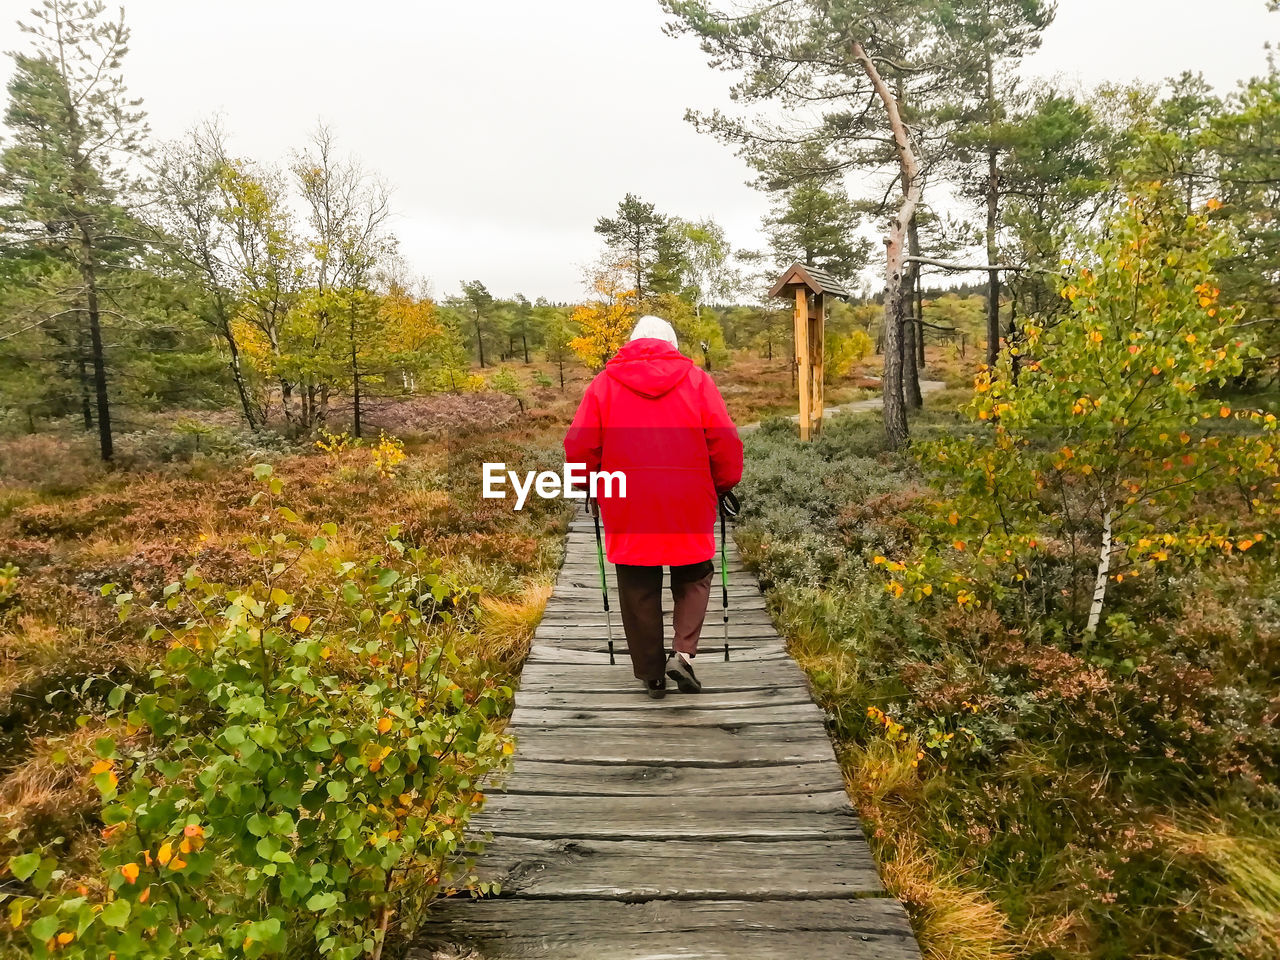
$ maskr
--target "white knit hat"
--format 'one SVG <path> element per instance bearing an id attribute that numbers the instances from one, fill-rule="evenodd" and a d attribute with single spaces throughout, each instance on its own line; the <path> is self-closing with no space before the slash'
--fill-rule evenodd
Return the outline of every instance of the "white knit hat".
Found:
<path id="1" fill-rule="evenodd" d="M 663 340 L 668 343 L 674 348 L 678 349 L 678 342 L 676 333 L 670 323 L 664 319 L 653 315 L 647 315 L 640 318 L 629 339 L 633 341 L 647 338 Z"/>

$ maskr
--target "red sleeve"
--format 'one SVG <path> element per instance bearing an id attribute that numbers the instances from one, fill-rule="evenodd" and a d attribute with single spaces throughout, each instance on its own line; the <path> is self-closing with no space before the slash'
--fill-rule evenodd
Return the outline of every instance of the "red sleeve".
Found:
<path id="1" fill-rule="evenodd" d="M 603 436 L 601 417 L 595 382 L 594 379 L 586 391 L 564 439 L 565 463 L 584 463 L 588 472 L 600 470 Z"/>
<path id="2" fill-rule="evenodd" d="M 703 375 L 702 391 L 703 427 L 709 455 L 712 476 L 717 494 L 730 490 L 741 480 L 743 469 L 743 446 L 739 433 L 730 416 L 721 394 L 710 376 Z"/>

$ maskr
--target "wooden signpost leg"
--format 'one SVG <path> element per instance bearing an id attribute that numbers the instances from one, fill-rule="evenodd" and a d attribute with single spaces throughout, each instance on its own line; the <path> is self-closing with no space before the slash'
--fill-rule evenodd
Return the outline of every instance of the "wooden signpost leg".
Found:
<path id="1" fill-rule="evenodd" d="M 823 362 L 822 350 L 823 346 L 823 324 L 820 315 L 817 323 L 813 324 L 813 334 L 809 341 L 809 348 L 813 353 L 812 367 L 813 371 L 813 432 L 815 436 L 822 433 L 823 399 L 822 394 Z"/>
<path id="2" fill-rule="evenodd" d="M 825 308 L 824 299 L 820 294 L 816 299 L 814 314 L 809 320 L 811 329 L 809 341 L 811 362 L 811 410 L 812 432 L 815 436 L 821 433 L 824 414 L 824 364 Z"/>
<path id="3" fill-rule="evenodd" d="M 799 415 L 800 437 L 803 442 L 811 439 L 811 397 L 812 389 L 811 356 L 809 342 L 809 311 L 806 291 L 802 288 L 796 288 L 796 305 L 794 321 L 796 356 L 798 366 L 797 379 L 799 390 Z"/>

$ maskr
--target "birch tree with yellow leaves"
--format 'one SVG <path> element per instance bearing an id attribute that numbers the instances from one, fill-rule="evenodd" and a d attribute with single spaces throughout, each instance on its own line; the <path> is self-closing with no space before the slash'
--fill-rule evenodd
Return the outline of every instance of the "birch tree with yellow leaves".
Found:
<path id="1" fill-rule="evenodd" d="M 627 272 L 631 267 L 626 262 L 612 263 L 607 262 L 597 267 L 591 278 L 592 299 L 575 309 L 570 322 L 579 330 L 579 335 L 570 341 L 569 346 L 582 362 L 594 371 L 600 370 L 627 340 L 634 323 L 638 295 L 635 288 L 628 285 Z"/>
<path id="2" fill-rule="evenodd" d="M 1217 554 L 1235 555 L 1275 536 L 1280 515 L 1280 460 L 1276 455 L 1276 417 L 1260 410 L 1237 409 L 1224 397 L 1249 363 L 1261 357 L 1237 307 L 1223 301 L 1211 267 L 1231 249 L 1231 234 L 1211 222 L 1212 206 L 1188 217 L 1175 196 L 1158 183 L 1112 209 L 1101 230 L 1065 266 L 1061 294 L 1069 309 L 1053 326 L 1028 323 L 1022 358 L 1011 358 L 977 376 L 975 397 L 965 408 L 974 429 L 921 446 L 920 457 L 944 497 L 934 502 L 915 561 L 879 560 L 891 569 L 890 591 L 975 605 L 1012 591 L 1032 595 L 1050 589 L 1043 571 L 1068 567 L 1069 607 L 1089 638 L 1098 631 L 1110 585 Z"/>

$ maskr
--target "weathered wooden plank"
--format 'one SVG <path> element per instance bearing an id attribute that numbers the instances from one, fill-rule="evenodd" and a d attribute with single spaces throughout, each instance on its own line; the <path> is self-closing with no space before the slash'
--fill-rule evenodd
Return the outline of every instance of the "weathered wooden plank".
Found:
<path id="1" fill-rule="evenodd" d="M 662 737 L 650 729 L 624 729 L 577 726 L 564 728 L 508 727 L 518 738 L 517 748 L 525 759 L 562 762 L 714 766 L 724 767 L 813 762 L 833 762 L 832 746 L 819 725 L 780 724 L 721 727 L 691 727 Z"/>
<path id="2" fill-rule="evenodd" d="M 599 592 L 592 596 L 588 596 L 564 603 L 549 604 L 544 613 L 553 620 L 560 620 L 568 617 L 599 616 L 602 623 L 604 612 Z M 730 598 L 730 617 L 732 622 L 736 614 L 741 614 L 744 620 L 749 613 L 753 619 L 760 620 L 770 617 L 765 603 L 758 598 Z M 723 614 L 718 596 L 706 611 L 707 625 L 719 625 Z M 610 595 L 610 611 L 617 623 L 620 608 L 618 597 Z M 664 603 L 662 607 L 664 618 L 669 620 L 674 608 L 671 603 Z"/>
<path id="3" fill-rule="evenodd" d="M 535 794 L 568 796 L 644 796 L 665 795 L 682 797 L 803 794 L 841 790 L 843 786 L 842 775 L 834 763 L 802 763 L 733 768 L 730 775 L 724 768 L 716 767 L 567 763 L 531 760 L 518 753 L 515 766 L 500 789 L 509 794 Z"/>
<path id="4" fill-rule="evenodd" d="M 535 630 L 534 637 L 549 642 L 598 639 L 606 639 L 611 628 L 615 643 L 626 639 L 620 616 L 616 612 L 608 619 L 602 611 L 584 611 L 581 616 L 542 622 Z M 782 642 L 771 623 L 750 620 L 747 616 L 736 618 L 731 615 L 729 623 L 729 640 L 764 641 L 780 646 Z M 701 642 L 723 641 L 724 635 L 723 621 L 708 617 L 701 631 Z M 664 637 L 668 642 L 673 635 L 669 618 L 664 624 Z"/>
<path id="5" fill-rule="evenodd" d="M 599 637 L 557 638 L 535 637 L 529 659 L 533 662 L 544 659 L 566 662 L 592 662 L 592 658 L 578 655 L 585 654 L 600 655 L 607 663 L 608 653 L 608 640 L 603 629 Z M 729 643 L 731 660 L 779 660 L 788 658 L 784 649 L 774 638 L 731 637 Z M 724 641 L 704 637 L 699 645 L 699 659 L 705 663 L 709 661 L 724 662 L 723 653 Z M 614 637 L 615 658 L 629 650 L 624 638 Z M 665 650 L 670 651 L 672 642 L 670 637 L 665 639 Z"/>
<path id="6" fill-rule="evenodd" d="M 594 636 L 588 629 L 581 632 L 585 635 L 574 637 L 550 636 L 535 634 L 530 660 L 537 660 L 544 654 L 554 652 L 565 654 L 592 652 L 608 655 L 608 633 L 603 627 Z M 776 637 L 760 636 L 744 636 L 740 633 L 729 635 L 729 646 L 731 659 L 782 659 L 786 657 L 785 649 Z M 699 643 L 698 656 L 704 661 L 716 659 L 723 663 L 724 637 L 708 636 L 704 633 Z M 628 649 L 626 640 L 615 625 L 613 641 L 615 653 Z M 664 640 L 665 649 L 670 651 L 673 640 L 668 635 Z M 739 650 L 744 656 L 734 657 Z M 540 656 L 532 656 L 536 650 Z"/>
<path id="7" fill-rule="evenodd" d="M 533 643 L 544 651 L 577 652 L 596 652 L 608 655 L 608 633 L 602 626 L 597 636 L 585 631 L 583 636 L 569 637 L 535 635 Z M 786 649 L 776 638 L 764 636 L 755 637 L 730 634 L 729 642 L 731 657 L 735 651 L 758 653 L 766 651 L 774 653 L 780 659 Z M 699 655 L 704 661 L 718 658 L 723 663 L 724 638 L 704 635 L 699 642 Z M 615 652 L 628 649 L 625 637 L 619 636 L 616 626 L 613 639 Z M 664 640 L 665 650 L 670 651 L 673 639 L 668 635 Z"/>
<path id="8" fill-rule="evenodd" d="M 716 960 L 918 960 L 920 955 L 904 910 L 896 901 L 885 898 L 783 901 L 688 900 L 657 899 L 635 904 L 612 901 L 513 899 L 498 898 L 471 903 L 455 899 L 440 902 L 433 909 L 410 960 L 436 960 L 436 950 L 476 949 L 486 960 L 673 960 L 680 957 Z"/>
<path id="9" fill-rule="evenodd" d="M 609 619 L 601 606 L 598 604 L 576 610 L 561 610 L 543 616 L 537 632 L 549 636 L 555 636 L 562 627 L 567 628 L 571 637 L 575 627 L 603 630 Z M 763 610 L 735 609 L 730 611 L 729 625 L 731 635 L 744 635 L 777 638 L 777 632 L 767 612 Z M 722 630 L 723 620 L 719 610 L 708 611 L 703 630 L 704 634 L 712 630 Z M 611 611 L 615 628 L 620 623 L 620 616 L 616 609 Z"/>
<path id="10" fill-rule="evenodd" d="M 540 647 L 549 650 L 560 650 L 564 652 L 597 650 L 607 653 L 608 629 L 603 624 L 596 626 L 572 628 L 563 632 L 559 627 L 535 631 L 533 643 L 535 649 Z M 783 655 L 784 647 L 779 638 L 767 634 L 764 628 L 753 630 L 749 625 L 729 634 L 731 657 L 734 650 L 753 651 L 770 650 Z M 708 654 L 717 653 L 723 661 L 724 638 L 704 630 L 699 645 L 699 654 L 709 659 Z M 618 624 L 614 624 L 612 633 L 615 651 L 626 649 L 626 639 Z M 668 634 L 664 639 L 668 651 L 673 638 Z"/>
<path id="11" fill-rule="evenodd" d="M 734 710 L 787 705 L 811 705 L 812 699 L 806 687 L 791 685 L 718 693 L 705 690 L 694 698 L 676 695 L 675 691 L 664 701 L 652 701 L 628 685 L 625 692 L 578 691 L 531 686 L 523 688 L 518 700 L 518 708 L 541 709 L 581 709 L 593 711 L 621 710 L 628 711 L 639 709 L 661 711 L 685 704 L 685 700 L 692 700 L 698 709 L 708 711 L 720 709 Z"/>
<path id="12" fill-rule="evenodd" d="M 598 592 L 593 596 L 582 597 L 569 602 L 549 603 L 544 612 L 544 619 L 554 621 L 585 616 L 598 616 L 602 623 L 604 614 L 601 598 Z M 739 597 L 730 599 L 730 617 L 733 621 L 736 615 L 745 620 L 748 616 L 757 621 L 769 618 L 769 612 L 763 601 L 758 598 L 747 598 Z M 709 626 L 713 621 L 717 626 L 721 622 L 722 610 L 718 597 L 708 608 L 706 616 Z M 619 614 L 618 599 L 611 595 L 610 606 L 615 622 Z M 668 619 L 674 610 L 670 602 L 662 604 L 663 617 Z"/>
<path id="13" fill-rule="evenodd" d="M 703 842 L 675 841 L 541 840 L 517 837 L 498 837 L 486 848 L 481 878 L 500 882 L 503 896 L 550 898 L 591 898 L 636 901 L 660 897 L 672 899 L 817 899 L 880 895 L 884 890 L 866 844 L 844 841 L 800 840 L 783 843 L 733 841 Z"/>
<path id="14" fill-rule="evenodd" d="M 527 659 L 528 664 L 544 663 L 592 665 L 596 664 L 609 665 L 607 642 L 602 640 L 586 649 L 576 649 L 544 643 L 535 642 Z M 782 647 L 772 644 L 747 645 L 743 643 L 734 643 L 731 639 L 730 646 L 731 661 L 742 663 L 754 662 L 785 661 L 790 659 Z M 629 665 L 627 648 L 621 640 L 615 640 L 615 660 Z M 711 644 L 708 650 L 705 646 L 700 660 L 718 660 L 723 664 L 722 653 Z"/>
<path id="15" fill-rule="evenodd" d="M 569 663 L 545 659 L 535 659 L 526 662 L 521 675 L 520 691 L 547 690 L 569 693 L 576 692 L 634 693 L 641 697 L 645 696 L 632 672 L 631 664 L 626 654 L 619 650 L 619 661 L 614 665 L 609 665 L 606 658 L 579 659 Z M 807 678 L 791 659 L 753 660 L 737 659 L 726 663 L 718 653 L 709 650 L 695 661 L 704 696 L 719 692 L 737 692 L 784 687 L 808 690 Z M 668 697 L 677 696 L 673 691 Z"/>
<path id="16" fill-rule="evenodd" d="M 512 714 L 511 725 L 518 728 L 537 727 L 563 728 L 580 724 L 588 724 L 595 727 L 651 728 L 656 732 L 687 726 L 720 726 L 724 724 L 811 724 L 824 722 L 824 714 L 812 703 L 721 709 L 702 707 L 699 697 L 672 698 L 674 702 L 648 700 L 630 709 L 593 710 L 582 708 L 544 707 L 536 697 L 523 698 Z"/>
<path id="17" fill-rule="evenodd" d="M 642 840 L 692 839 L 719 840 L 779 840 L 837 838 L 853 839 L 862 837 L 861 826 L 843 789 L 821 793 L 788 795 L 685 797 L 666 794 L 614 797 L 586 796 L 569 799 L 558 796 L 498 793 L 490 796 L 483 812 L 474 819 L 474 829 L 498 836 L 519 836 L 540 839 L 619 839 Z"/>
<path id="18" fill-rule="evenodd" d="M 595 640 L 607 640 L 611 628 L 602 613 L 590 612 L 575 621 L 544 622 L 535 629 L 534 636 L 536 640 L 548 643 L 570 643 Z M 743 642 L 759 645 L 784 646 L 772 624 L 745 622 L 731 619 L 729 626 L 729 643 Z M 700 644 L 724 643 L 724 632 L 722 624 L 719 620 L 712 622 L 709 617 L 701 632 Z M 611 627 L 615 645 L 627 639 L 619 619 L 615 614 Z M 664 640 L 669 646 L 673 637 L 669 619 L 664 626 Z"/>
<path id="19" fill-rule="evenodd" d="M 571 605 L 548 606 L 544 614 L 544 623 L 557 623 L 567 620 L 586 620 L 603 625 L 606 621 L 600 595 L 595 596 L 578 601 Z M 769 611 L 758 601 L 750 600 L 744 601 L 731 599 L 730 622 L 771 622 Z M 719 628 L 722 622 L 722 611 L 718 600 L 707 609 L 704 629 Z M 620 622 L 620 608 L 616 597 L 611 597 L 610 612 L 615 625 Z M 669 623 L 674 609 L 669 603 L 662 606 L 663 619 Z"/>

